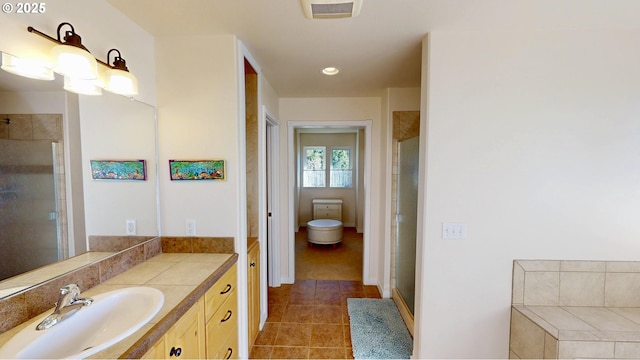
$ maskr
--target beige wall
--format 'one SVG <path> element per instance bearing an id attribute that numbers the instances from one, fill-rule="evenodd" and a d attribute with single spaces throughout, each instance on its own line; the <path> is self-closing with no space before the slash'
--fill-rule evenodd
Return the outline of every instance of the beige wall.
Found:
<path id="1" fill-rule="evenodd" d="M 413 356 L 417 358 L 507 358 L 508 351 L 512 259 L 637 260 L 639 253 L 640 169 L 637 165 L 640 142 L 640 123 L 638 119 L 638 84 L 640 80 L 640 55 L 637 44 L 640 31 L 436 32 L 430 34 L 429 47 L 423 58 L 423 90 L 430 93 L 422 99 L 422 154 L 421 213 L 423 226 L 420 230 L 418 287 L 416 347 Z M 464 222 L 468 225 L 467 240 L 449 241 L 441 239 L 442 222 Z"/>
<path id="2" fill-rule="evenodd" d="M 166 37 L 156 39 L 157 59 L 159 154 L 159 175 L 160 181 L 162 234 L 169 236 L 185 235 L 185 219 L 195 219 L 197 236 L 236 236 L 238 229 L 238 206 L 244 210 L 246 205 L 240 203 L 240 176 L 244 177 L 246 173 L 240 173 L 239 155 L 240 147 L 244 148 L 244 135 L 240 138 L 238 95 L 238 67 L 236 55 L 236 39 L 232 36 L 204 36 L 200 37 Z M 168 159 L 222 159 L 226 160 L 226 181 L 171 181 L 169 176 Z M 190 53 L 181 62 L 179 67 L 174 60 L 175 53 Z M 202 76 L 201 69 L 205 69 L 209 76 Z"/>
<path id="3" fill-rule="evenodd" d="M 136 235 L 145 236 L 158 236 L 156 153 L 156 123 L 154 107 L 113 94 L 106 93 L 101 96 L 86 97 L 80 104 L 80 118 L 84 120 L 81 125 L 83 177 L 87 235 L 125 235 L 127 219 L 136 220 Z M 93 180 L 91 174 L 90 160 L 137 160 L 145 160 L 146 164 L 147 177 L 146 181 L 127 181 Z"/>

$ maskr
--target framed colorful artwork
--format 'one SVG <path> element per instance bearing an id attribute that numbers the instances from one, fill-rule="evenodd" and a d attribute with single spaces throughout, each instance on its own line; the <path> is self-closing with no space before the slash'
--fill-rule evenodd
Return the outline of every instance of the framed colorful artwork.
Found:
<path id="1" fill-rule="evenodd" d="M 90 160 L 92 179 L 99 180 L 140 180 L 142 181 L 146 180 L 146 160 Z"/>
<path id="2" fill-rule="evenodd" d="M 171 180 L 225 180 L 226 175 L 225 168 L 225 160 L 169 160 L 170 174 Z"/>

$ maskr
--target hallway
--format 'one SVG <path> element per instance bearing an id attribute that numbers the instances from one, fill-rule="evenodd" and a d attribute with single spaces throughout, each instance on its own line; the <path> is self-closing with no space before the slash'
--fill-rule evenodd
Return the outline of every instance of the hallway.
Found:
<path id="1" fill-rule="evenodd" d="M 343 231 L 343 241 L 334 248 L 330 245 L 315 245 L 311 248 L 306 240 L 307 233 L 305 227 L 301 227 L 295 235 L 296 240 L 295 245 L 296 257 L 295 261 L 296 271 L 296 280 L 343 280 L 362 281 L 363 245 L 363 233 L 357 233 L 355 227 L 345 227 Z"/>
<path id="2" fill-rule="evenodd" d="M 270 287 L 268 293 L 269 315 L 265 324 L 250 352 L 250 359 L 293 359 L 352 359 L 349 318 L 347 308 L 347 298 L 381 298 L 380 294 L 376 286 L 362 285 L 362 234 L 358 234 L 354 228 L 345 228 L 343 242 L 334 249 L 332 246 L 317 246 L 311 247 L 307 245 L 305 228 L 301 228 L 300 232 L 296 233 L 296 271 L 297 279 L 295 284 L 285 284 L 277 288 Z"/>

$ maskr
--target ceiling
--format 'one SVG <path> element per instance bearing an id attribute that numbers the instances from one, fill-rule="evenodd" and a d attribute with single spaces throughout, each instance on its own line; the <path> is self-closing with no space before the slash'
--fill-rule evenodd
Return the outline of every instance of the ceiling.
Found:
<path id="1" fill-rule="evenodd" d="M 381 90 L 388 87 L 420 87 L 421 41 L 428 32 L 446 31 L 539 30 L 580 29 L 638 29 L 640 25 L 640 1 L 634 0 L 364 0 L 360 14 L 355 18 L 310 20 L 304 17 L 300 0 L 106 0 L 155 37 L 224 34 L 234 34 L 241 40 L 258 63 L 264 76 L 280 97 L 331 97 L 378 96 Z M 337 76 L 321 75 L 321 68 L 334 65 L 342 70 Z"/>

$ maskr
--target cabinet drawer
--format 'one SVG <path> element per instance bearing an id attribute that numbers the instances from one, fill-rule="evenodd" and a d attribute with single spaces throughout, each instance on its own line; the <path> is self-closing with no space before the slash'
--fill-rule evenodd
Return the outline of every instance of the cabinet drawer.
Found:
<path id="1" fill-rule="evenodd" d="M 230 295 L 206 324 L 207 354 L 208 358 L 224 358 L 229 346 L 227 344 L 230 337 L 237 339 L 237 294 L 233 290 Z M 232 353 L 237 350 L 231 350 L 232 356 L 238 356 Z"/>
<path id="2" fill-rule="evenodd" d="M 319 219 L 333 219 L 337 220 L 341 219 L 341 215 L 339 210 L 322 210 L 316 212 L 316 218 Z"/>
<path id="3" fill-rule="evenodd" d="M 230 333 L 228 334 L 227 339 L 223 342 L 218 343 L 212 346 L 208 349 L 207 358 L 212 359 L 238 359 L 238 344 L 237 329 L 237 325 L 234 324 L 233 329 L 230 329 Z"/>
<path id="4" fill-rule="evenodd" d="M 340 209 L 340 205 L 328 204 L 318 204 L 316 205 L 315 205 L 318 210 L 338 210 Z"/>
<path id="5" fill-rule="evenodd" d="M 313 205 L 313 219 L 329 219 L 342 220 L 342 204 L 329 204 L 319 203 Z"/>
<path id="6" fill-rule="evenodd" d="M 206 320 L 208 321 L 219 308 L 222 303 L 229 298 L 231 294 L 235 292 L 237 282 L 236 265 L 234 264 L 205 294 L 205 308 Z"/>

